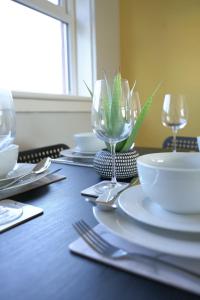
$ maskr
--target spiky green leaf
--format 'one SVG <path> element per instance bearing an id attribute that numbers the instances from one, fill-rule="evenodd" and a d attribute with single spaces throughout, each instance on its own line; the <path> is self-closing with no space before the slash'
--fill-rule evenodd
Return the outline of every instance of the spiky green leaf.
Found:
<path id="1" fill-rule="evenodd" d="M 131 149 L 131 148 L 135 141 L 135 139 L 142 124 L 144 120 L 144 119 L 148 112 L 152 103 L 153 99 L 153 97 L 151 96 L 149 96 L 146 101 L 142 108 L 140 113 L 137 119 L 132 132 L 128 139 L 126 141 L 122 149 L 121 148 L 121 152 L 125 152 Z"/>
<path id="2" fill-rule="evenodd" d="M 85 83 L 86 87 L 88 90 L 90 94 L 91 98 L 93 98 L 93 93 L 89 87 L 88 86 L 86 82 L 84 80 L 84 85 Z"/>
<path id="3" fill-rule="evenodd" d="M 120 152 L 125 152 L 131 149 L 133 144 L 135 143 L 135 139 L 144 120 L 151 106 L 153 101 L 153 97 L 156 93 L 160 87 L 162 83 L 161 81 L 156 87 L 151 96 L 149 96 L 145 102 L 137 119 L 130 136 L 129 137 L 125 142 L 123 146 L 120 150 Z"/>

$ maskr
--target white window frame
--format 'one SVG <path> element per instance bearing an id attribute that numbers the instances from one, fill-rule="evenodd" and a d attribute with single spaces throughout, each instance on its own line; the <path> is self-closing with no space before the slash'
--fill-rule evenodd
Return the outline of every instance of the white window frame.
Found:
<path id="1" fill-rule="evenodd" d="M 119 0 L 61 0 L 62 4 L 67 3 L 68 14 L 62 17 L 71 24 L 71 30 L 69 34 L 72 35 L 70 47 L 71 49 L 71 60 L 73 67 L 71 65 L 71 79 L 73 95 L 58 95 L 34 93 L 20 92 L 12 91 L 13 97 L 14 98 L 16 111 L 24 113 L 31 112 L 90 112 L 91 104 L 91 98 L 89 97 L 78 96 L 78 91 L 80 88 L 80 81 L 83 80 L 79 71 L 79 67 L 77 61 L 81 62 L 81 51 L 82 47 L 86 47 L 91 56 L 91 63 L 89 72 L 92 73 L 90 85 L 92 87 L 96 79 L 101 77 L 102 71 L 107 69 L 114 72 L 119 66 L 119 62 L 120 58 L 119 53 Z M 87 41 L 87 45 L 82 45 L 77 33 L 78 27 L 76 23 L 76 3 L 79 1 L 86 1 L 88 6 L 87 11 L 89 23 L 85 35 Z M 13 0 L 15 1 L 40 11 L 37 5 L 38 3 L 45 10 L 48 15 L 55 17 L 59 10 L 53 3 L 42 0 Z M 109 28 L 111 30 L 111 34 L 105 37 L 105 28 Z M 103 20 L 104 26 L 101 26 L 101 20 Z M 113 9 L 115 12 L 113 15 Z"/>
<path id="2" fill-rule="evenodd" d="M 69 51 L 69 57 L 70 55 L 69 63 L 69 67 L 70 71 L 69 74 L 70 94 L 77 95 L 77 65 L 76 52 L 76 48 L 75 17 L 75 8 L 73 0 L 60 0 L 60 6 L 56 5 L 46 0 L 13 0 L 13 1 L 28 7 L 49 16 L 62 22 L 68 25 L 69 29 L 69 46 L 67 50 L 67 44 L 62 51 Z M 67 62 L 65 65 L 68 66 Z M 62 56 L 65 57 L 65 55 Z"/>

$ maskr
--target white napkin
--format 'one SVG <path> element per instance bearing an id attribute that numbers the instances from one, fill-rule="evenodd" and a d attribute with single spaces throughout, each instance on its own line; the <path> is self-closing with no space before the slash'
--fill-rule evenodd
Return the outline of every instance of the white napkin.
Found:
<path id="1" fill-rule="evenodd" d="M 172 262 L 176 265 L 186 268 L 188 270 L 195 272 L 199 275 L 199 279 L 187 274 L 180 271 L 169 268 L 166 268 L 156 263 L 147 264 L 141 260 L 125 259 L 119 259 L 117 260 L 106 258 L 97 253 L 93 250 L 80 238 L 73 242 L 69 245 L 69 249 L 73 252 L 77 254 L 82 255 L 115 267 L 132 273 L 138 274 L 145 277 L 150 278 L 163 283 L 179 288 L 195 293 L 200 295 L 200 260 L 196 260 L 192 259 L 184 258 L 168 255 L 163 255 L 162 258 L 163 260 Z M 135 252 L 148 255 L 154 256 L 159 255 L 159 258 L 161 258 L 160 253 L 153 251 L 147 249 L 133 244 L 120 238 L 115 236 L 106 230 L 104 226 L 99 224 L 95 228 L 95 230 L 111 243 L 124 249 L 131 252 Z"/>

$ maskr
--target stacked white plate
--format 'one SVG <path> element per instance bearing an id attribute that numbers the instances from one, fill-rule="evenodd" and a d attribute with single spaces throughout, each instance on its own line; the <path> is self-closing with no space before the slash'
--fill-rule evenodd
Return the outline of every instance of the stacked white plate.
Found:
<path id="1" fill-rule="evenodd" d="M 168 254 L 193 258 L 200 258 L 200 214 L 177 214 L 169 212 L 165 210 L 145 196 L 140 185 L 138 185 L 127 190 L 122 193 L 119 198 L 119 208 L 108 212 L 98 209 L 98 207 L 94 207 L 94 214 L 98 222 L 104 225 L 113 233 L 128 241 L 153 250 Z"/>
<path id="2" fill-rule="evenodd" d="M 62 150 L 60 154 L 65 157 L 71 161 L 77 162 L 84 163 L 92 164 L 93 162 L 94 157 L 96 153 L 97 152 L 83 152 L 79 150 L 80 149 L 76 147 L 71 149 Z"/>
<path id="3" fill-rule="evenodd" d="M 48 170 L 40 174 L 36 175 L 34 175 L 34 174 L 29 177 L 23 179 L 17 183 L 5 189 L 2 189 L 4 185 L 6 185 L 12 181 L 22 176 L 22 175 L 29 174 L 32 170 L 34 168 L 35 164 L 23 163 L 17 163 L 14 169 L 10 172 L 8 174 L 5 178 L 1 178 L 0 181 L 0 189 L 1 187 L 0 193 L 7 190 L 19 188 L 26 185 L 34 182 L 39 180 L 47 175 L 48 171 Z"/>

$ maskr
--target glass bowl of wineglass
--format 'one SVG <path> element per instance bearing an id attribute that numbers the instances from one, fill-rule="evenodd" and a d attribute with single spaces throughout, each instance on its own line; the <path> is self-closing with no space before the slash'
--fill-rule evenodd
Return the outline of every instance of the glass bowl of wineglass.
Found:
<path id="1" fill-rule="evenodd" d="M 103 140 L 105 143 L 110 145 L 110 149 L 112 158 L 112 177 L 110 182 L 106 183 L 102 183 L 102 186 L 98 185 L 98 190 L 102 189 L 102 192 L 107 189 L 112 189 L 118 185 L 116 177 L 115 154 L 115 149 L 117 143 L 126 139 L 130 134 L 134 124 L 134 118 L 133 113 L 134 109 L 128 81 L 122 79 L 119 75 L 114 77 L 113 83 L 109 84 L 107 80 L 108 79 L 98 80 L 95 85 L 93 97 L 92 112 L 92 124 L 93 130 L 99 139 Z"/>
<path id="2" fill-rule="evenodd" d="M 179 130 L 185 127 L 187 123 L 188 119 L 188 109 L 186 101 L 186 97 L 184 95 L 180 95 L 166 94 L 164 97 L 161 120 L 162 120 L 162 124 L 166 127 L 171 128 L 173 136 L 173 151 L 176 152 L 176 138 L 178 130 Z"/>
<path id="3" fill-rule="evenodd" d="M 16 147 L 12 146 L 13 141 L 14 141 L 16 133 L 16 119 L 14 105 L 12 95 L 10 91 L 2 89 L 0 89 L 0 145 L 1 157 L 5 157 L 5 159 L 11 159 L 11 156 L 9 154 L 10 151 L 16 151 Z M 17 205 L 13 202 L 8 204 L 4 201 L 5 202 L 0 203 L 0 226 L 13 221 L 21 216 L 23 212 L 22 208 Z M 3 167 L 3 164 L 0 166 Z"/>

